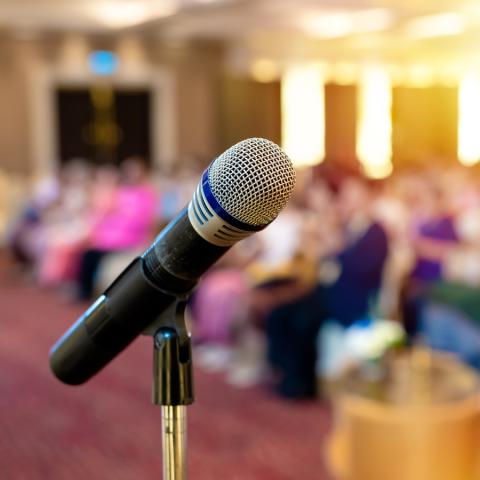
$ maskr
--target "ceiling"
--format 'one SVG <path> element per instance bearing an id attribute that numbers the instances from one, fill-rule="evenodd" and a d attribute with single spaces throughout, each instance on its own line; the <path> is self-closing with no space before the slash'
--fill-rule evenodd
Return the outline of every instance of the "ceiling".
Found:
<path id="1" fill-rule="evenodd" d="M 466 58 L 473 55 L 480 40 L 480 2 L 473 0 L 77 0 L 0 0 L 0 29 L 21 33 L 40 33 L 46 31 L 70 31 L 90 33 L 115 34 L 125 31 L 136 31 L 168 40 L 222 39 L 240 50 L 247 49 L 265 57 L 319 57 L 346 60 L 374 57 L 408 61 L 414 51 L 416 57 L 429 59 Z"/>

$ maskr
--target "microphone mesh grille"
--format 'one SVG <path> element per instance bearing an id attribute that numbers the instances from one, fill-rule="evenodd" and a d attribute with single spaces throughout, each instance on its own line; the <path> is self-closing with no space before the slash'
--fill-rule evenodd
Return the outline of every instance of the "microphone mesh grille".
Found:
<path id="1" fill-rule="evenodd" d="M 221 155 L 210 165 L 208 173 L 209 184 L 213 194 L 223 209 L 235 218 L 248 224 L 255 226 L 265 225 L 274 220 L 286 204 L 293 190 L 295 183 L 295 171 L 289 158 L 276 144 L 268 140 L 260 138 L 251 138 L 240 142 L 230 148 Z"/>

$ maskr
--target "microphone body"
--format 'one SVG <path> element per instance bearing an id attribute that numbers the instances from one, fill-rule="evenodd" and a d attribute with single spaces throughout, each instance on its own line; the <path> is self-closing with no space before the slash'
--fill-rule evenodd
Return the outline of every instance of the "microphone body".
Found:
<path id="1" fill-rule="evenodd" d="M 62 382 L 74 385 L 83 383 L 97 373 L 125 348 L 180 297 L 185 297 L 194 287 L 201 276 L 235 243 L 266 227 L 284 206 L 294 186 L 294 171 L 288 158 L 274 143 L 261 139 L 249 139 L 236 145 L 215 160 L 204 173 L 190 203 L 162 231 L 145 253 L 130 264 L 96 301 L 56 343 L 51 350 L 50 365 L 53 372 Z M 279 185 L 265 177 L 267 181 L 253 181 L 249 178 L 231 185 L 231 170 L 236 167 L 233 161 L 250 167 L 253 152 L 257 155 L 260 147 L 268 151 L 268 158 L 264 155 L 258 159 L 269 165 L 273 163 L 281 170 L 288 181 L 282 178 L 282 196 L 270 187 Z M 242 187 L 248 196 L 238 195 Z M 252 185 L 245 190 L 246 180 Z"/>
<path id="2" fill-rule="evenodd" d="M 180 296 L 186 295 L 195 285 L 200 275 L 229 249 L 210 244 L 198 235 L 190 224 L 184 209 L 159 236 L 154 243 L 142 256 L 135 259 L 53 347 L 50 357 L 50 366 L 57 377 L 62 381 L 69 384 L 80 384 L 85 382 L 101 369 L 123 350 L 155 320 L 159 314 L 165 310 Z M 169 264 L 179 265 L 179 270 L 188 274 L 188 277 L 173 274 L 160 264 L 154 253 L 154 248 L 164 251 L 171 250 L 162 257 Z"/>

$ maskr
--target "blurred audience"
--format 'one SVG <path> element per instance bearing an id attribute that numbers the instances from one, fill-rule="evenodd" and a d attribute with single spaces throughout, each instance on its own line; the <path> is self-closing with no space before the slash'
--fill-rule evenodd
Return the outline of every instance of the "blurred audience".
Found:
<path id="1" fill-rule="evenodd" d="M 199 363 L 226 370 L 228 380 L 237 385 L 248 385 L 269 379 L 282 395 L 290 397 L 314 396 L 317 376 L 329 377 L 341 374 L 349 365 L 347 337 L 350 331 L 377 319 L 395 320 L 406 329 L 410 342 L 421 342 L 454 352 L 470 364 L 480 368 L 480 216 L 480 178 L 460 167 L 448 171 L 428 170 L 396 173 L 382 182 L 368 182 L 359 177 L 330 178 L 307 171 L 302 172 L 292 201 L 271 226 L 238 245 L 204 276 L 190 303 L 195 343 L 210 347 L 199 354 Z M 188 202 L 200 175 L 192 168 L 168 174 L 148 171 L 142 158 L 128 158 L 119 167 L 103 166 L 94 168 L 83 160 L 73 160 L 57 176 L 35 182 L 21 214 L 10 227 L 9 244 L 15 261 L 43 286 L 62 288 L 73 285 L 79 299 L 91 299 L 105 283 L 98 280 L 110 259 L 119 257 L 123 268 L 125 256 L 139 254 L 153 239 L 156 232 Z"/>
<path id="2" fill-rule="evenodd" d="M 36 261 L 38 280 L 43 286 L 60 286 L 65 282 L 74 281 L 77 274 L 79 258 L 89 234 L 89 227 L 88 214 L 90 198 L 90 185 L 92 174 L 92 169 L 84 160 L 76 159 L 68 164 L 61 173 L 58 195 L 56 201 L 43 210 L 40 219 L 40 228 L 38 234 L 42 240 L 42 246 Z"/>
<path id="3" fill-rule="evenodd" d="M 99 265 L 103 258 L 112 253 L 118 252 L 131 251 L 147 246 L 152 237 L 157 203 L 157 194 L 148 180 L 146 166 L 140 158 L 128 158 L 120 165 L 120 180 L 117 187 L 115 179 L 104 175 L 97 179 L 96 205 L 92 205 L 90 229 L 86 245 L 86 249 L 82 254 L 78 278 L 80 299 L 90 299 L 94 293 L 95 280 Z M 110 201 L 106 195 L 99 195 L 98 190 L 104 187 L 110 190 Z"/>
<path id="4" fill-rule="evenodd" d="M 411 179 L 411 197 L 407 199 L 413 212 L 409 234 L 410 238 L 410 243 L 414 257 L 414 264 L 403 294 L 403 315 L 407 332 L 412 336 L 416 333 L 419 323 L 419 317 L 422 307 L 422 303 L 430 286 L 443 278 L 443 269 L 446 257 L 458 241 L 454 223 L 454 214 L 440 186 Z"/>
<path id="5" fill-rule="evenodd" d="M 388 249 L 387 237 L 384 229 L 372 214 L 373 193 L 362 180 L 349 178 L 342 183 L 336 201 L 336 207 L 339 231 L 330 233 L 337 236 L 337 240 L 331 252 L 323 252 L 325 257 L 315 259 L 319 267 L 317 285 L 306 295 L 272 311 L 267 323 L 267 330 L 269 349 L 269 358 L 280 374 L 279 389 L 286 396 L 311 396 L 315 395 L 316 379 L 315 366 L 318 354 L 316 337 L 323 328 L 323 335 L 333 336 L 329 331 L 341 332 L 369 314 L 370 309 L 375 300 L 381 285 L 382 272 Z"/>

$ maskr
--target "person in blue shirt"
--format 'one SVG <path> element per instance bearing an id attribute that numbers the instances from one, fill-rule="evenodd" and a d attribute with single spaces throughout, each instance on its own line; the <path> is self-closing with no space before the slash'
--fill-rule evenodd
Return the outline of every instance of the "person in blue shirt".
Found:
<path id="1" fill-rule="evenodd" d="M 381 285 L 383 269 L 388 252 L 388 240 L 386 232 L 380 223 L 376 221 L 372 213 L 373 197 L 372 189 L 361 179 L 348 178 L 342 183 L 336 201 L 337 214 L 341 228 L 339 245 L 334 255 L 322 260 L 318 284 L 308 295 L 274 309 L 267 319 L 267 332 L 269 361 L 279 375 L 278 391 L 286 397 L 310 397 L 315 395 L 316 376 L 315 372 L 317 335 L 323 323 L 327 320 L 335 322 L 346 328 L 367 315 L 371 306 L 374 302 Z M 323 271 L 328 271 L 328 275 L 322 275 Z"/>

